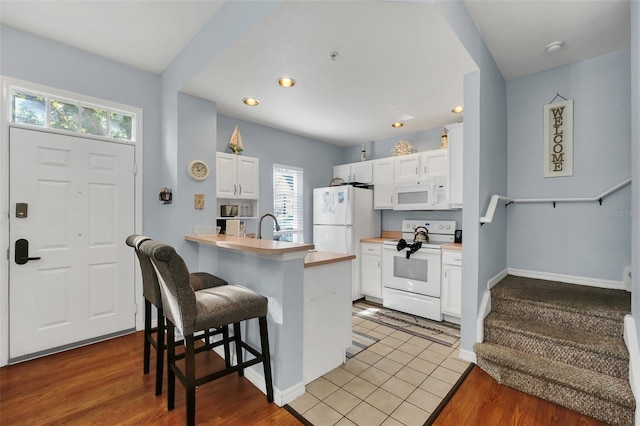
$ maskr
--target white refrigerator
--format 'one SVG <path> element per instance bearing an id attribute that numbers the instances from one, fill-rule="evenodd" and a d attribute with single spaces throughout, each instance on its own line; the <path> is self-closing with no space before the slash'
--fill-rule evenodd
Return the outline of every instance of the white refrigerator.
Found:
<path id="1" fill-rule="evenodd" d="M 314 189 L 313 242 L 317 250 L 341 253 L 355 254 L 356 258 L 353 265 L 352 284 L 352 300 L 356 300 L 362 297 L 360 275 L 360 255 L 359 250 L 361 238 L 380 237 L 380 210 L 373 210 L 373 190 L 344 185 Z"/>

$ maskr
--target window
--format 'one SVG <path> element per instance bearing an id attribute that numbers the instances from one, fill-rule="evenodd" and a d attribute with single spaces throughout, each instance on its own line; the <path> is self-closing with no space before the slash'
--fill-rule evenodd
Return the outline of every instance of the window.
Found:
<path id="1" fill-rule="evenodd" d="M 133 113 L 118 111 L 104 106 L 92 105 L 75 100 L 58 98 L 57 96 L 33 92 L 12 87 L 11 94 L 11 122 L 25 125 L 41 127 L 96 136 L 103 138 L 134 142 L 135 138 L 134 134 L 136 121 L 136 117 Z"/>
<path id="2" fill-rule="evenodd" d="M 276 240 L 294 242 L 304 242 L 303 225 L 303 170 L 300 168 L 274 164 L 273 170 L 274 213 L 282 230 L 274 234 Z"/>

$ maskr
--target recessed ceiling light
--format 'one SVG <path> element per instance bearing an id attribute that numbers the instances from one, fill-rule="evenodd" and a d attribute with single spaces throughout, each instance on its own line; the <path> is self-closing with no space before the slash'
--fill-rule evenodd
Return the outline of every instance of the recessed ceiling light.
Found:
<path id="1" fill-rule="evenodd" d="M 565 42 L 563 41 L 555 41 L 551 43 L 550 43 L 545 47 L 545 51 L 548 53 L 552 53 L 556 52 L 560 50 L 564 47 Z"/>
<path id="2" fill-rule="evenodd" d="M 293 87 L 296 83 L 294 79 L 292 78 L 286 77 L 282 77 L 277 81 L 280 86 L 284 88 L 288 88 Z"/>
<path id="3" fill-rule="evenodd" d="M 395 122 L 391 124 L 391 127 L 398 128 L 402 127 L 404 124 L 401 122 Z"/>
<path id="4" fill-rule="evenodd" d="M 463 106 L 458 106 L 454 107 L 451 111 L 451 112 L 456 113 L 460 113 L 464 111 Z"/>
<path id="5" fill-rule="evenodd" d="M 243 98 L 242 101 L 245 104 L 249 106 L 257 106 L 260 102 L 259 100 L 252 98 Z"/>

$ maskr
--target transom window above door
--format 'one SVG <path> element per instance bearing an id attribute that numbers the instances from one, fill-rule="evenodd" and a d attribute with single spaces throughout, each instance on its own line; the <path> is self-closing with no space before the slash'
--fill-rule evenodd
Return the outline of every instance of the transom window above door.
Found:
<path id="1" fill-rule="evenodd" d="M 115 110 L 108 107 L 90 104 L 81 101 L 15 88 L 11 88 L 11 123 L 59 130 L 121 141 L 135 142 L 136 127 L 137 123 L 135 114 L 131 112 Z"/>

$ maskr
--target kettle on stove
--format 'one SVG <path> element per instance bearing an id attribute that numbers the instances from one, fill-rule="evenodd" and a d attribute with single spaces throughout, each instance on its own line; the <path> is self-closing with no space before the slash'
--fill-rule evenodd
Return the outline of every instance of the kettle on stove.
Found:
<path id="1" fill-rule="evenodd" d="M 429 233 L 428 229 L 424 226 L 419 226 L 414 229 L 414 242 L 428 242 L 429 240 Z"/>

